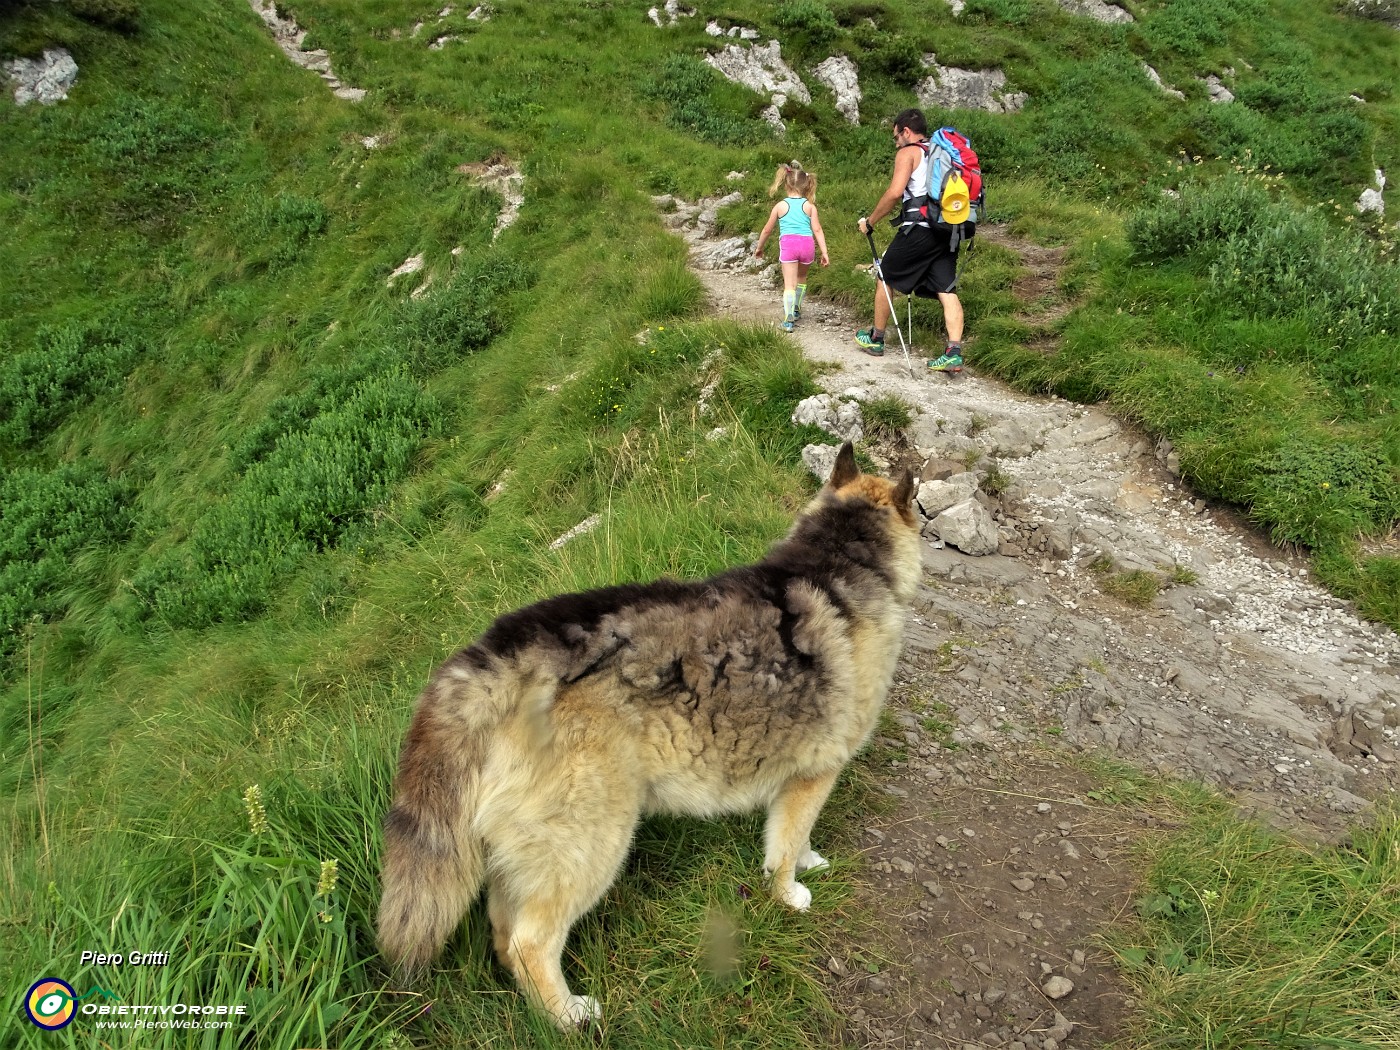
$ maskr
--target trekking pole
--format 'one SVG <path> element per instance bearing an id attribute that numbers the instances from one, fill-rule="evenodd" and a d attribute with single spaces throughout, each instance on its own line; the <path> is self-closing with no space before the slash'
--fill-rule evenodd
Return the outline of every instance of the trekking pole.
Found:
<path id="1" fill-rule="evenodd" d="M 916 378 L 908 347 L 898 321 L 898 315 L 888 285 L 884 280 L 881 268 L 879 255 L 876 249 L 873 234 L 873 230 L 867 229 L 866 235 L 871 248 L 875 275 L 878 282 L 884 289 L 890 311 L 890 318 L 895 328 L 912 378 Z"/>

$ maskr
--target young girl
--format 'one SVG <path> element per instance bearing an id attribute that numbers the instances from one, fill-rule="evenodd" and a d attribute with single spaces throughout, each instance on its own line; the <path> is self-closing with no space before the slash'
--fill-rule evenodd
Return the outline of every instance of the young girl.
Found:
<path id="1" fill-rule="evenodd" d="M 781 327 L 789 333 L 800 316 L 802 301 L 805 296 L 807 274 L 815 258 L 815 249 L 819 247 L 822 266 L 829 266 L 827 247 L 815 204 L 816 176 L 795 164 L 779 166 L 769 193 L 774 195 L 782 185 L 787 196 L 774 206 L 756 244 L 755 255 L 761 258 L 766 244 L 776 222 L 779 228 L 780 258 L 784 280 L 783 302 L 785 318 Z"/>

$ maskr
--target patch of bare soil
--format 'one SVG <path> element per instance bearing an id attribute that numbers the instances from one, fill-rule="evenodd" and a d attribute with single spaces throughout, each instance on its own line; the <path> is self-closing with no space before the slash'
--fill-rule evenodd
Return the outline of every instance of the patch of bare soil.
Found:
<path id="1" fill-rule="evenodd" d="M 895 695 L 904 740 L 881 742 L 909 749 L 914 762 L 895 761 L 885 788 L 898 794 L 898 808 L 864 828 L 866 873 L 856 895 L 860 911 L 878 918 L 868 929 L 842 931 L 842 948 L 825 962 L 826 980 L 845 1013 L 847 1043 L 873 1047 L 1004 1047 L 1017 1050 L 1100 1045 L 1119 1036 L 1132 1001 L 1098 935 L 1132 907 L 1136 880 L 1130 851 L 1152 819 L 1121 808 L 1100 805 L 1088 797 L 1097 785 L 1086 773 L 1045 753 L 1005 756 L 950 755 L 920 727 L 921 720 Z M 931 781 L 923 755 L 934 762 L 942 775 Z"/>
<path id="2" fill-rule="evenodd" d="M 977 235 L 986 243 L 999 244 L 1016 252 L 1020 259 L 1021 270 L 1011 286 L 1018 305 L 1014 318 L 1026 324 L 1031 330 L 1026 345 L 1039 353 L 1052 354 L 1058 349 L 1057 327 L 1073 308 L 1074 302 L 1062 292 L 1059 283 L 1067 252 L 1064 246 L 1045 247 L 1013 236 L 1000 227 L 989 226 Z"/>

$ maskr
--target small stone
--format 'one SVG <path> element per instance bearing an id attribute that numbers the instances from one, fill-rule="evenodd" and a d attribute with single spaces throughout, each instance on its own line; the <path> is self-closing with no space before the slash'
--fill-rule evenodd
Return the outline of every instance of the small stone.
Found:
<path id="1" fill-rule="evenodd" d="M 1042 990 L 1047 997 L 1053 1000 L 1063 999 L 1074 991 L 1074 984 L 1068 979 L 1061 976 L 1051 976 L 1042 986 Z"/>
<path id="2" fill-rule="evenodd" d="M 1054 1024 L 1046 1033 L 1047 1038 L 1055 1040 L 1061 1044 L 1070 1037 L 1074 1028 L 1073 1023 L 1067 1020 L 1061 1012 L 1056 1011 L 1054 1015 Z"/>
<path id="3" fill-rule="evenodd" d="M 1034 880 L 1027 878 L 1019 878 L 1012 881 L 1011 885 L 1020 892 L 1024 893 L 1029 892 L 1034 889 L 1035 885 Z"/>

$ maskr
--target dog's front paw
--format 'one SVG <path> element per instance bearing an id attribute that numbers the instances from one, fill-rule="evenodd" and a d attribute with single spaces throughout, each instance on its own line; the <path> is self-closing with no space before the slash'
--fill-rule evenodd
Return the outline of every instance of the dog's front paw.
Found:
<path id="1" fill-rule="evenodd" d="M 560 1016 L 563 1023 L 567 1026 L 576 1027 L 601 1018 L 601 1007 L 597 1000 L 589 996 L 571 995 L 561 1003 Z"/>
<path id="2" fill-rule="evenodd" d="M 812 872 L 824 870 L 829 867 L 829 861 L 814 850 L 809 848 L 805 853 L 798 858 L 796 865 L 796 872 Z"/>
<path id="3" fill-rule="evenodd" d="M 784 903 L 798 911 L 805 911 L 809 909 L 812 901 L 811 891 L 802 883 L 794 882 L 785 887 L 781 886 L 775 887 L 775 895 Z"/>

